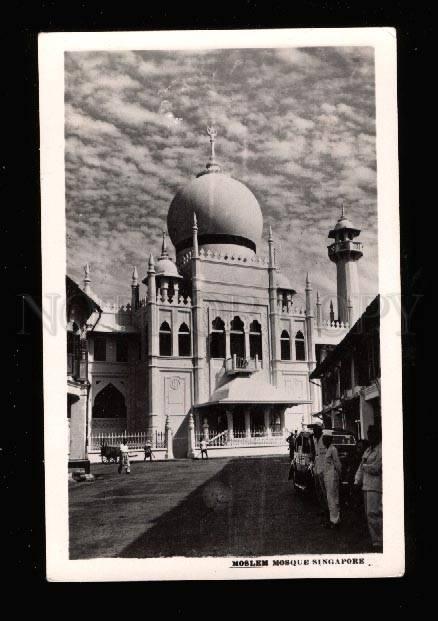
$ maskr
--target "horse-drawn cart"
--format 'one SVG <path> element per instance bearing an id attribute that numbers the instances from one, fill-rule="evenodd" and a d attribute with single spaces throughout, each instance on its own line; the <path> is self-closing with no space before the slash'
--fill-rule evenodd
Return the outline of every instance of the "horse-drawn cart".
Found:
<path id="1" fill-rule="evenodd" d="M 105 444 L 101 444 L 101 459 L 102 463 L 118 463 L 120 456 L 120 448 L 115 446 L 109 446 Z"/>

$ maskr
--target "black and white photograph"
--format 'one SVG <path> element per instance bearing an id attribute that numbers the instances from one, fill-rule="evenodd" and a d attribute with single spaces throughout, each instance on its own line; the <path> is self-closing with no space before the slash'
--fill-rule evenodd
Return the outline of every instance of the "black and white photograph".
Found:
<path id="1" fill-rule="evenodd" d="M 400 299 L 397 175 L 396 32 L 388 27 L 351 29 L 44 34 L 39 38 L 43 253 L 46 501 L 47 570 L 49 580 L 140 580 L 396 576 L 404 573 Z"/>

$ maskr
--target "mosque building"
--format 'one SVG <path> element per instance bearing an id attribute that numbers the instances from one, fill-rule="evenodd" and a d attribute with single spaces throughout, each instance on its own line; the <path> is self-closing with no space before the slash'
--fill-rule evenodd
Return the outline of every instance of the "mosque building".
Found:
<path id="1" fill-rule="evenodd" d="M 211 154 L 204 170 L 177 192 L 170 205 L 167 217 L 168 234 L 176 252 L 175 260 L 169 253 L 167 235 L 163 234 L 161 253 L 157 258 L 150 254 L 142 282 L 145 286 L 145 296 L 141 295 L 137 269 L 132 270 L 131 303 L 122 308 L 106 307 L 92 291 L 90 270 L 87 265 L 82 291 L 87 300 L 93 300 L 93 322 L 81 329 L 81 343 L 88 343 L 76 348 L 86 360 L 86 372 L 82 363 L 82 377 L 74 377 L 74 364 L 69 365 L 69 386 L 79 382 L 74 400 L 69 398 L 70 442 L 70 462 L 85 461 L 97 444 L 96 439 L 112 433 L 147 434 L 157 451 L 171 437 L 166 456 L 193 457 L 201 437 L 208 438 L 210 448 L 227 455 L 284 452 L 287 433 L 315 420 L 311 417 L 322 410 L 320 380 L 311 380 L 310 375 L 319 361 L 321 352 L 327 352 L 341 341 L 359 315 L 357 262 L 362 255 L 362 244 L 355 239 L 361 232 L 342 214 L 329 236 L 333 241 L 328 248 L 328 256 L 337 266 L 338 319 L 332 308 L 326 320 L 318 293 L 315 304 L 309 275 L 305 280 L 305 308 L 298 308 L 296 291 L 277 265 L 273 232 L 269 229 L 267 244 L 262 241 L 263 214 L 256 197 L 245 185 L 223 172 L 215 157 L 216 130 L 209 128 Z M 75 336 L 70 328 L 69 344 Z"/>

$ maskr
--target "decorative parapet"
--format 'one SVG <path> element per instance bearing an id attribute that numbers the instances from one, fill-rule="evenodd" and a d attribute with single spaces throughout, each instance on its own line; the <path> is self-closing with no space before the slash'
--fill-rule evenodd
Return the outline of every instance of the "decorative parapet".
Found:
<path id="1" fill-rule="evenodd" d="M 320 325 L 320 327 L 326 328 L 337 329 L 348 329 L 350 326 L 348 322 L 343 322 L 335 320 L 336 321 L 323 320 Z"/>
<path id="2" fill-rule="evenodd" d="M 132 304 L 128 303 L 125 305 L 119 305 L 116 303 L 103 303 L 102 308 L 103 312 L 108 313 L 113 313 L 124 314 L 122 313 L 130 314 L 132 309 L 131 305 Z"/>
<path id="3" fill-rule="evenodd" d="M 156 303 L 160 305 L 166 306 L 183 307 L 191 307 L 191 300 L 190 296 L 185 297 L 181 296 L 178 297 L 174 296 L 171 298 L 166 298 L 161 296 L 159 293 L 156 298 Z"/>
<path id="4" fill-rule="evenodd" d="M 202 247 L 199 252 L 199 258 L 202 260 L 214 261 L 224 263 L 241 264 L 266 267 L 268 265 L 269 261 L 268 257 L 256 255 L 252 257 L 244 256 L 232 253 L 210 250 L 211 249 L 205 250 Z M 190 262 L 192 255 L 192 251 L 189 251 L 178 257 L 177 262 L 178 267 L 183 266 Z"/>

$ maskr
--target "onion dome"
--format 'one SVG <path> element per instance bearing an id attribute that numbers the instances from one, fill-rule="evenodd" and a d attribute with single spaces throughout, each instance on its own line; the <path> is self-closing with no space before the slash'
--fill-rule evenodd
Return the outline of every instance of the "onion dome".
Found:
<path id="1" fill-rule="evenodd" d="M 170 206 L 167 219 L 169 235 L 178 253 L 192 246 L 192 226 L 194 213 L 197 217 L 199 246 L 212 245 L 228 246 L 230 245 L 243 247 L 255 252 L 262 235 L 263 218 L 260 206 L 254 194 L 242 183 L 221 172 L 221 168 L 215 160 L 214 145 L 215 129 L 208 128 L 212 146 L 211 156 L 205 168 L 198 176 L 177 192 Z"/>
<path id="2" fill-rule="evenodd" d="M 166 239 L 166 235 L 163 231 L 163 235 L 162 250 L 161 255 L 158 259 L 155 268 L 155 273 L 156 277 L 165 277 L 181 279 L 182 277 L 178 272 L 176 265 L 168 255 Z"/>
<path id="3" fill-rule="evenodd" d="M 344 205 L 342 205 L 341 217 L 338 220 L 335 226 L 329 233 L 328 238 L 336 238 L 340 232 L 344 230 L 349 232 L 351 237 L 357 237 L 360 233 L 360 229 L 357 229 L 345 215 Z"/>

